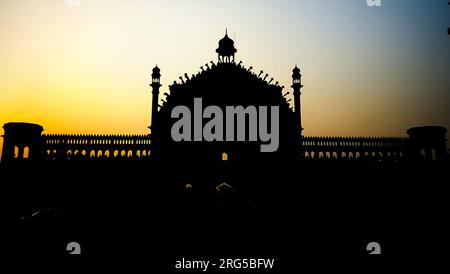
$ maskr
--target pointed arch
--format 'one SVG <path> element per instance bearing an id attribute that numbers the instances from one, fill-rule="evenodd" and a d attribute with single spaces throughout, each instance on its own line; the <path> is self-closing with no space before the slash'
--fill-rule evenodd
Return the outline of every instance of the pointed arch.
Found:
<path id="1" fill-rule="evenodd" d="M 19 147 L 18 146 L 14 146 L 14 158 L 19 158 Z"/>
<path id="2" fill-rule="evenodd" d="M 222 155 L 222 161 L 228 161 L 228 154 L 225 152 L 223 152 Z"/>
<path id="3" fill-rule="evenodd" d="M 22 158 L 24 159 L 28 159 L 29 157 L 29 153 L 30 151 L 28 146 L 25 146 L 23 150 Z"/>

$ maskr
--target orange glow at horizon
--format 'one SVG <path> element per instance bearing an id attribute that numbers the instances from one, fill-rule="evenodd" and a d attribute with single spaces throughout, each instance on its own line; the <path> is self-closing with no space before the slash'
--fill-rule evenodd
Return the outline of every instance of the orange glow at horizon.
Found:
<path id="1" fill-rule="evenodd" d="M 422 4 L 412 3 L 409 9 L 386 3 L 383 9 L 376 10 L 354 3 L 332 3 L 324 1 L 228 1 L 221 3 L 214 1 L 145 1 L 101 0 L 81 1 L 80 7 L 68 7 L 63 0 L 4 0 L 0 5 L 0 125 L 9 122 L 28 122 L 42 125 L 45 133 L 88 134 L 149 134 L 151 102 L 150 73 L 156 63 L 161 69 L 162 94 L 168 91 L 168 85 L 185 73 L 195 74 L 203 64 L 216 59 L 217 41 L 224 36 L 225 26 L 237 49 L 237 61 L 242 60 L 246 67 L 253 66 L 255 71 L 263 70 L 285 87 L 284 92 L 290 91 L 292 69 L 296 63 L 301 69 L 304 87 L 302 91 L 302 120 L 305 135 L 342 136 L 405 136 L 407 128 L 420 125 L 443 125 L 450 129 L 450 93 L 449 38 L 445 35 L 433 37 L 432 28 L 439 28 L 440 20 L 428 22 L 425 16 L 400 16 L 401 12 L 413 15 Z M 433 9 L 426 11 L 435 17 L 443 16 L 439 11 Z M 415 21 L 428 25 L 418 28 Z M 0 154 L 4 140 L 0 139 Z"/>

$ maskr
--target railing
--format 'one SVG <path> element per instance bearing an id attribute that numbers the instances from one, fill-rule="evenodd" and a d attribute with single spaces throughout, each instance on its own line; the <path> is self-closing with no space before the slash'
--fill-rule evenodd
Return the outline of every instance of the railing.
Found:
<path id="1" fill-rule="evenodd" d="M 396 137 L 303 137 L 301 143 L 303 159 L 319 159 L 342 160 L 370 159 L 375 160 L 392 160 L 396 161 L 405 157 L 408 138 Z"/>
<path id="2" fill-rule="evenodd" d="M 84 159 L 144 159 L 150 157 L 150 147 L 151 141 L 149 135 L 71 135 L 54 134 L 50 135 L 43 135 L 42 139 L 44 159 L 50 160 L 63 159 L 61 160 Z"/>
<path id="3" fill-rule="evenodd" d="M 55 159 L 71 160 L 72 159 L 144 159 L 150 157 L 150 151 L 151 139 L 149 135 L 68 135 L 55 134 L 42 136 L 44 159 L 50 160 Z M 363 159 L 382 160 L 392 160 L 396 161 L 404 158 L 407 145 L 408 138 L 396 137 L 302 137 L 301 142 L 302 153 L 302 158 L 306 159 L 351 160 Z"/>

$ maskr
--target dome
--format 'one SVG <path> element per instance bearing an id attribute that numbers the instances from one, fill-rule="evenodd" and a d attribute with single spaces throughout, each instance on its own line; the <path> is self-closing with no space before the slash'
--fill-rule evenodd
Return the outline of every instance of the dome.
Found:
<path id="1" fill-rule="evenodd" d="M 216 50 L 217 53 L 221 56 L 230 56 L 234 55 L 237 51 L 234 46 L 234 41 L 230 38 L 228 37 L 227 33 L 227 31 L 225 35 L 219 42 L 219 46 Z"/>
<path id="2" fill-rule="evenodd" d="M 226 48 L 230 48 L 234 47 L 234 41 L 225 34 L 224 38 L 222 38 L 219 42 L 219 48 L 223 48 L 222 47 Z"/>

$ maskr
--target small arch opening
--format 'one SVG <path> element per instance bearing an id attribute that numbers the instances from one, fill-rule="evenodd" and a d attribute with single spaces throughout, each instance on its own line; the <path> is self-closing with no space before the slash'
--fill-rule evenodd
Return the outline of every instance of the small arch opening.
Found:
<path id="1" fill-rule="evenodd" d="M 222 161 L 228 161 L 228 154 L 224 152 L 222 154 Z"/>
<path id="2" fill-rule="evenodd" d="M 23 156 L 22 154 L 23 158 L 24 159 L 28 159 L 29 157 L 29 148 L 30 147 L 26 146 L 23 151 Z"/>
<path id="3" fill-rule="evenodd" d="M 15 146 L 14 149 L 14 158 L 18 158 L 19 156 L 19 150 L 18 146 Z"/>

